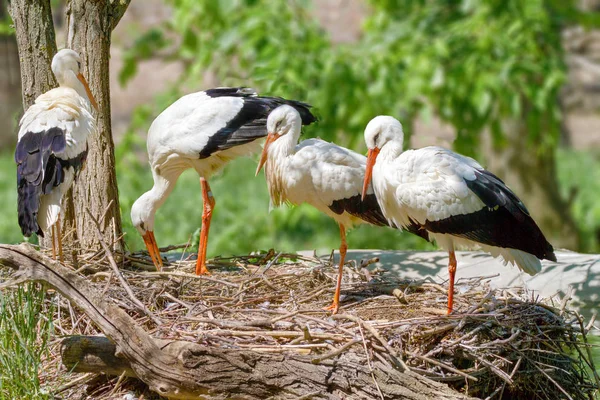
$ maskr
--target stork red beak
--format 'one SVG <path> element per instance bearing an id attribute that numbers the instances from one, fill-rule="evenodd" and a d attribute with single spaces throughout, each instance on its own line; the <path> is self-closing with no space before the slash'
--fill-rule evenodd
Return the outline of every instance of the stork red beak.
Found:
<path id="1" fill-rule="evenodd" d="M 85 89 L 91 104 L 97 112 L 98 110 L 98 105 L 94 97 L 86 80 L 83 75 L 80 72 L 77 76 L 78 80 L 82 83 Z"/>
<path id="2" fill-rule="evenodd" d="M 372 173 L 373 167 L 376 163 L 376 159 L 380 151 L 379 147 L 374 147 L 373 149 L 369 149 L 368 151 L 366 168 L 364 181 L 361 199 L 364 201 L 368 188 L 372 178 Z"/>
<path id="3" fill-rule="evenodd" d="M 255 175 L 256 177 L 266 162 L 268 155 L 268 149 L 271 144 L 281 136 L 281 135 L 274 133 L 269 133 L 265 142 L 258 166 Z"/>
<path id="4" fill-rule="evenodd" d="M 143 238 L 150 256 L 154 264 L 158 271 L 161 271 L 163 267 L 162 259 L 161 258 L 159 249 L 152 231 L 147 231 L 143 236 Z"/>

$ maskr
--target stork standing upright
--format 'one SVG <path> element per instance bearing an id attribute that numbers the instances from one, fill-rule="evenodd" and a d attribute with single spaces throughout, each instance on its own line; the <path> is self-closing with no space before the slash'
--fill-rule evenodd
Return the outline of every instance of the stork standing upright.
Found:
<path id="1" fill-rule="evenodd" d="M 186 169 L 193 168 L 199 174 L 204 204 L 198 256 L 196 267 L 196 274 L 210 273 L 206 267 L 206 250 L 211 219 L 215 201 L 207 180 L 211 175 L 229 161 L 237 157 L 260 151 L 258 140 L 266 135 L 266 119 L 270 111 L 283 104 L 288 104 L 298 110 L 302 118 L 302 123 L 309 124 L 316 120 L 309 110 L 310 106 L 301 102 L 274 97 L 258 96 L 254 90 L 247 88 L 216 88 L 183 96 L 160 114 L 153 122 L 148 133 L 147 147 L 154 184 L 151 190 L 143 194 L 132 206 L 131 215 L 133 224 L 142 236 L 151 257 L 157 269 L 161 269 L 163 264 L 153 231 L 155 213 L 171 192 L 180 174 Z"/>
<path id="2" fill-rule="evenodd" d="M 268 134 L 257 169 L 256 174 L 265 166 L 265 174 L 272 205 L 279 206 L 286 201 L 295 204 L 308 203 L 335 220 L 339 225 L 341 241 L 337 283 L 333 301 L 326 309 L 338 312 L 343 268 L 347 249 L 346 236 L 346 229 L 358 224 L 367 223 L 380 226 L 389 225 L 383 214 L 371 189 L 367 189 L 361 200 L 361 194 L 366 164 L 366 157 L 347 149 L 319 139 L 309 139 L 297 144 L 301 133 L 301 117 L 294 108 L 284 105 L 274 110 L 267 119 Z"/>
<path id="3" fill-rule="evenodd" d="M 97 109 L 97 104 L 84 77 L 80 72 L 81 58 L 74 50 L 63 49 L 53 57 L 51 68 L 60 86 L 37 97 L 34 104 L 29 107 L 21 119 L 15 155 L 17 166 L 18 219 L 23 235 L 28 236 L 35 233 L 42 237 L 48 229 L 52 228 L 52 236 L 53 254 L 56 259 L 56 240 L 60 260 L 62 261 L 62 241 L 59 223 L 62 196 L 67 192 L 84 163 L 87 153 L 87 138 L 96 132 L 96 123 L 91 113 L 90 104 Z"/>
<path id="4" fill-rule="evenodd" d="M 399 121 L 389 116 L 378 116 L 369 122 L 364 133 L 368 154 L 367 166 L 362 195 L 367 195 L 370 181 L 384 215 L 398 227 L 410 227 L 427 232 L 440 246 L 449 252 L 449 264 L 448 315 L 453 311 L 453 297 L 456 266 L 455 247 L 478 247 L 496 257 L 502 257 L 505 263 L 515 264 L 526 273 L 533 275 L 541 270 L 541 259 L 556 261 L 554 251 L 520 199 L 497 177 L 474 160 L 440 147 L 428 147 L 403 152 L 403 130 Z"/>

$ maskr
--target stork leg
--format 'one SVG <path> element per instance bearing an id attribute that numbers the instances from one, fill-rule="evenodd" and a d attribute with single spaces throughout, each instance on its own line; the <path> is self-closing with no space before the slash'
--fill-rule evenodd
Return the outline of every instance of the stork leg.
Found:
<path id="1" fill-rule="evenodd" d="M 210 274 L 206 266 L 206 252 L 209 232 L 213 209 L 215 205 L 215 201 L 208 183 L 206 179 L 200 178 L 203 200 L 203 206 L 202 225 L 199 243 L 199 251 L 196 266 L 196 275 Z"/>
<path id="2" fill-rule="evenodd" d="M 339 311 L 339 303 L 343 271 L 343 267 L 345 263 L 345 259 L 347 251 L 347 246 L 346 237 L 345 226 L 339 223 L 341 243 L 339 250 L 340 254 L 340 261 L 338 271 L 338 275 L 336 287 L 333 302 L 330 306 L 326 307 L 325 310 L 331 310 L 334 315 Z"/>
<path id="3" fill-rule="evenodd" d="M 448 267 L 449 277 L 448 300 L 448 306 L 447 313 L 448 315 L 452 313 L 453 309 L 454 282 L 457 263 L 454 250 L 450 250 L 449 253 L 449 262 Z"/>
<path id="4" fill-rule="evenodd" d="M 64 263 L 63 255 L 62 240 L 62 232 L 60 220 L 60 215 L 59 213 L 58 219 L 56 223 L 57 241 L 59 262 Z"/>
<path id="5" fill-rule="evenodd" d="M 57 253 L 55 239 L 56 241 L 56 230 L 55 225 L 52 225 L 51 230 L 52 251 L 52 257 L 55 261 L 57 258 Z"/>

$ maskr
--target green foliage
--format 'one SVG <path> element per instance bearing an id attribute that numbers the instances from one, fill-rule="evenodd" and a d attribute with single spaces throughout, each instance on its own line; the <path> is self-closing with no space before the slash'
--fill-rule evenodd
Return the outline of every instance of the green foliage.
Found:
<path id="1" fill-rule="evenodd" d="M 209 0 L 166 0 L 174 9 L 174 18 L 162 27 L 143 34 L 127 54 L 127 63 L 121 75 L 123 83 L 132 76 L 137 61 L 159 53 L 185 62 L 186 72 L 179 83 L 180 87 L 199 87 L 203 74 L 212 71 L 224 85 L 253 85 L 267 93 L 304 99 L 317 106 L 323 118 L 318 127 L 307 130 L 323 138 L 354 147 L 362 145 L 362 131 L 369 120 L 380 113 L 399 116 L 408 128 L 419 113 L 427 115 L 433 110 L 458 130 L 457 148 L 462 152 L 474 154 L 482 128 L 490 128 L 498 145 L 503 145 L 502 120 L 512 116 L 528 122 L 530 142 L 540 151 L 555 149 L 561 116 L 556 103 L 556 95 L 565 78 L 560 36 L 560 25 L 582 17 L 570 1 L 470 0 L 456 1 L 371 0 L 372 13 L 364 24 L 362 37 L 356 44 L 333 45 L 312 15 L 310 1 L 272 2 L 257 0 L 233 0 L 216 2 Z M 340 131 L 350 136 L 340 137 Z"/>
<path id="2" fill-rule="evenodd" d="M 0 373 L 0 399 L 49 399 L 53 397 L 41 390 L 38 375 L 42 360 L 49 355 L 47 345 L 52 329 L 51 317 L 53 311 L 44 306 L 45 292 L 38 284 L 28 284 L 13 290 L 0 293 L 0 363 L 2 367 Z"/>
<path id="3" fill-rule="evenodd" d="M 600 191 L 600 155 L 581 151 L 572 151 L 562 149 L 557 152 L 558 175 L 561 191 L 565 198 L 571 198 L 571 210 L 581 232 L 583 251 L 600 252 L 600 203 L 597 198 Z"/>

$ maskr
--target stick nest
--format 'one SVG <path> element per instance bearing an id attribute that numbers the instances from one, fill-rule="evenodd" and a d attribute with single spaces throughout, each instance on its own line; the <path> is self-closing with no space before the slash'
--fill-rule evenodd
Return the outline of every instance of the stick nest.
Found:
<path id="1" fill-rule="evenodd" d="M 132 315 L 140 326 L 157 338 L 183 340 L 227 348 L 241 348 L 264 352 L 296 352 L 312 357 L 314 363 L 335 358 L 346 352 L 352 352 L 370 366 L 376 360 L 399 369 L 408 369 L 436 381 L 441 381 L 470 396 L 493 399 L 592 399 L 600 386 L 585 335 L 592 325 L 585 327 L 581 316 L 567 308 L 569 296 L 540 301 L 523 292 L 491 289 L 485 277 L 458 281 L 454 315 L 445 316 L 446 286 L 430 280 L 416 282 L 393 280 L 383 271 L 365 267 L 374 260 L 348 263 L 344 269 L 342 292 L 342 306 L 337 316 L 323 310 L 332 300 L 338 267 L 330 260 L 271 252 L 234 258 L 216 258 L 209 263 L 211 276 L 194 276 L 195 261 L 182 259 L 174 262 L 158 273 L 140 256 L 117 257 L 119 267 L 131 290 L 128 294 L 101 252 L 81 258 L 77 267 L 98 290 Z M 54 324 L 58 335 L 89 334 L 99 333 L 86 317 L 55 293 Z M 61 370 L 57 339 L 43 378 L 46 382 L 56 382 L 56 377 L 66 375 Z M 95 398 L 109 398 L 122 383 L 121 379 L 96 390 Z M 59 389 L 65 395 L 75 389 L 67 384 Z M 140 301 L 147 308 L 144 312 L 139 305 Z"/>

